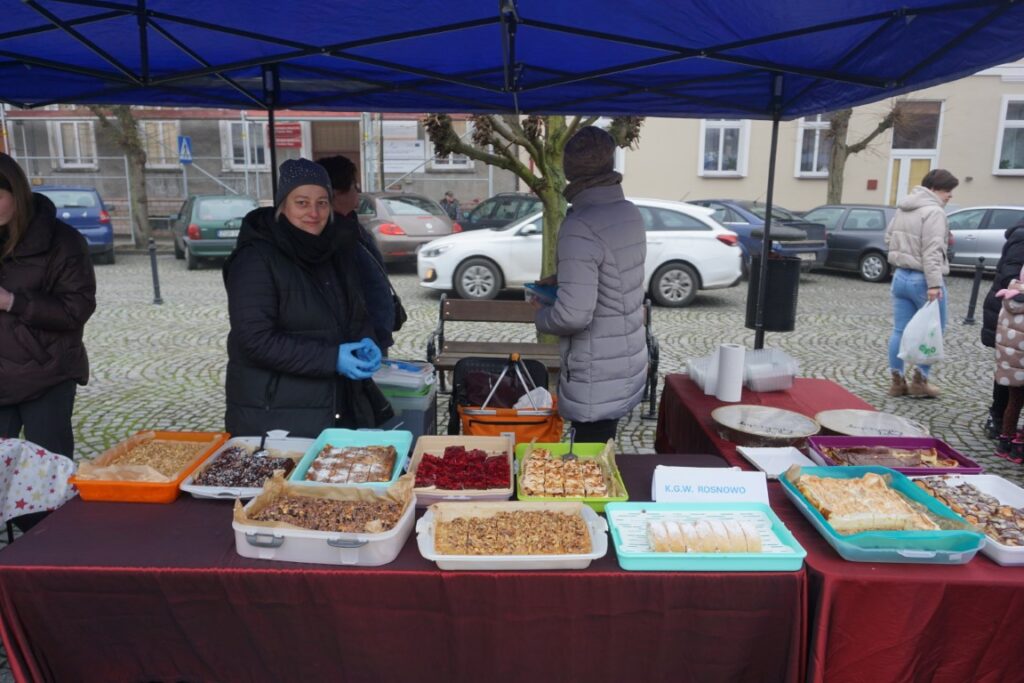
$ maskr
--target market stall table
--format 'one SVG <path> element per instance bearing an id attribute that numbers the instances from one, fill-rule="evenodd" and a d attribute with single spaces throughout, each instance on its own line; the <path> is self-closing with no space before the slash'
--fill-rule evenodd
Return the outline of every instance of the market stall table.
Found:
<path id="1" fill-rule="evenodd" d="M 768 486 L 772 507 L 808 552 L 805 563 L 809 579 L 809 650 L 808 680 L 817 683 L 926 680 L 935 683 L 973 681 L 1024 681 L 1024 567 L 1001 567 L 982 555 L 961 566 L 856 563 L 843 560 L 788 500 L 777 482 Z M 732 464 L 751 470 L 751 465 L 736 453 L 736 445 L 719 437 L 709 413 L 723 403 L 705 394 L 685 374 L 667 376 L 658 425 L 657 448 L 718 452 Z M 823 410 L 838 408 L 873 409 L 869 405 L 831 380 L 797 379 L 790 391 L 757 393 L 744 390 L 741 402 L 783 408 L 811 416 Z"/>
<path id="2" fill-rule="evenodd" d="M 0 609 L 4 643 L 18 680 L 91 681 L 130 680 L 482 680 L 493 676 L 504 680 L 801 681 L 806 659 L 806 573 L 636 573 L 619 570 L 613 550 L 586 570 L 555 572 L 443 572 L 420 557 L 412 537 L 393 564 L 378 568 L 343 568 L 241 559 L 235 552 L 230 503 L 183 498 L 171 505 L 70 502 L 0 554 Z M 649 497 L 651 471 L 656 463 L 724 466 L 717 456 L 621 455 L 619 463 L 634 501 Z"/>

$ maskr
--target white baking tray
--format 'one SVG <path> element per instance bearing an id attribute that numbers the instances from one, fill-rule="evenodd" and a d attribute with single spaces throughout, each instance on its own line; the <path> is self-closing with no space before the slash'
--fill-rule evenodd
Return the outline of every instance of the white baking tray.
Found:
<path id="1" fill-rule="evenodd" d="M 794 447 L 758 447 L 738 446 L 737 450 L 742 456 L 759 470 L 765 473 L 768 479 L 778 479 L 791 465 L 808 466 L 814 466 L 815 463 Z"/>
<path id="2" fill-rule="evenodd" d="M 394 528 L 380 534 L 333 532 L 269 527 L 243 524 L 233 520 L 236 550 L 240 556 L 254 559 L 321 564 L 359 566 L 380 566 L 394 561 L 409 537 L 413 528 L 416 507 L 413 499 Z M 251 500 L 246 506 L 247 511 L 253 504 Z"/>
<path id="3" fill-rule="evenodd" d="M 555 503 L 508 502 L 504 503 L 485 502 L 481 503 L 440 503 L 430 507 L 416 523 L 417 542 L 420 553 L 426 559 L 435 562 L 441 570 L 536 570 L 585 569 L 595 559 L 603 557 L 608 551 L 607 522 L 588 506 L 578 502 Z M 444 512 L 444 506 L 458 507 L 471 517 L 474 510 L 485 513 L 492 511 L 568 510 L 581 515 L 589 530 L 591 539 L 591 553 L 567 555 L 504 555 L 500 556 L 454 555 L 436 553 L 434 542 L 434 528 L 435 512 Z"/>
<path id="4" fill-rule="evenodd" d="M 196 468 L 180 485 L 180 489 L 197 498 L 222 499 L 232 500 L 253 498 L 262 491 L 262 487 L 235 487 L 201 486 L 194 483 L 196 477 L 216 460 L 227 449 L 234 446 L 245 446 L 255 450 L 259 448 L 261 437 L 233 437 Z M 294 453 L 296 466 L 313 443 L 313 439 L 268 436 L 264 445 L 271 453 L 271 457 L 283 457 L 287 453 Z"/>
<path id="5" fill-rule="evenodd" d="M 965 483 L 971 484 L 981 492 L 995 497 L 1000 503 L 1017 508 L 1024 508 L 1024 489 L 1017 485 L 997 475 L 966 475 L 950 474 L 948 475 L 930 475 L 943 477 L 952 484 Z M 1024 547 L 1011 546 L 1000 544 L 986 534 L 984 543 L 981 552 L 989 557 L 998 564 L 1006 566 L 1019 566 L 1024 565 Z M 927 478 L 929 477 L 912 477 L 912 479 Z"/>
<path id="6" fill-rule="evenodd" d="M 421 436 L 417 439 L 408 471 L 415 474 L 424 453 L 442 457 L 445 447 L 460 445 L 468 450 L 479 449 L 491 455 L 497 455 L 503 452 L 507 455 L 510 474 L 509 487 L 500 489 L 468 490 L 459 491 L 442 489 L 435 487 L 419 487 L 414 489 L 419 507 L 427 507 L 437 502 L 450 501 L 460 501 L 509 500 L 513 494 L 515 437 L 514 433 L 505 433 L 498 437 L 457 435 L 451 436 Z"/>

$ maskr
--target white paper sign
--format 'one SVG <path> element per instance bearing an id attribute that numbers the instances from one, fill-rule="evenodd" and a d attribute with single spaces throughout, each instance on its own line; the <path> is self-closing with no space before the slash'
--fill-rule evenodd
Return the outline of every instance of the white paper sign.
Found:
<path id="1" fill-rule="evenodd" d="M 763 472 L 749 472 L 736 469 L 671 467 L 659 465 L 655 469 L 652 481 L 652 499 L 657 502 L 759 502 L 768 504 L 766 476 Z"/>

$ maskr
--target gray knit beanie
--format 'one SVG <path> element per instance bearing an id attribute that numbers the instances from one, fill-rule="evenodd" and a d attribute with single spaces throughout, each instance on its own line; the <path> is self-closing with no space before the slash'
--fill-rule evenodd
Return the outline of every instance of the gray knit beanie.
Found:
<path id="1" fill-rule="evenodd" d="M 299 186 L 308 185 L 317 185 L 326 189 L 329 202 L 333 194 L 330 178 L 327 171 L 324 167 L 305 158 L 287 160 L 281 164 L 279 171 L 278 184 L 274 199 L 274 207 L 280 207 L 291 192 Z"/>
<path id="2" fill-rule="evenodd" d="M 594 126 L 586 126 L 577 132 L 564 147 L 563 164 L 566 179 L 570 181 L 583 177 L 599 176 L 614 170 L 614 164 L 615 142 L 611 135 L 602 129 Z"/>

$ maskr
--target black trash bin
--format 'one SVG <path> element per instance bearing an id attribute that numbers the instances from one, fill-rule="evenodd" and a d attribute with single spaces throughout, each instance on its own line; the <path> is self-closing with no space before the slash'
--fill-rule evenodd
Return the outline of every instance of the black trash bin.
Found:
<path id="1" fill-rule="evenodd" d="M 774 332 L 789 332 L 795 329 L 799 280 L 801 269 L 801 262 L 799 258 L 787 257 L 781 258 L 769 257 L 763 317 L 764 330 Z M 746 309 L 745 327 L 756 330 L 756 310 L 759 285 L 761 257 L 754 257 L 751 264 Z"/>

